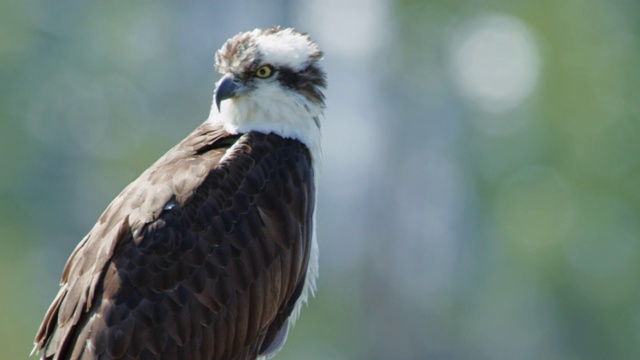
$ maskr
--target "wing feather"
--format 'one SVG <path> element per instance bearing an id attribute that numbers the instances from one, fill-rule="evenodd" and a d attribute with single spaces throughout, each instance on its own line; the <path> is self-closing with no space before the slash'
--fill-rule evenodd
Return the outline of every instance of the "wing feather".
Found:
<path id="1" fill-rule="evenodd" d="M 299 142 L 272 134 L 250 133 L 231 136 L 219 127 L 205 123 L 163 157 L 124 190 L 110 205 L 94 227 L 73 252 L 64 270 L 61 289 L 46 315 L 36 338 L 36 350 L 44 350 L 43 359 L 80 359 L 110 358 L 133 359 L 152 358 L 175 359 L 255 359 L 260 352 L 278 350 L 286 335 L 289 317 L 304 285 L 309 259 L 314 194 L 313 169 L 308 149 Z"/>

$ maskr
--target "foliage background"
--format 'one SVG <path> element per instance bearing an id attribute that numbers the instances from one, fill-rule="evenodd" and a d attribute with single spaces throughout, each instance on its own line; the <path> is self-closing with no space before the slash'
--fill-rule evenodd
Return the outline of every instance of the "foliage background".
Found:
<path id="1" fill-rule="evenodd" d="M 324 63 L 329 75 L 328 108 L 323 125 L 325 151 L 318 209 L 318 230 L 321 252 L 321 276 L 317 297 L 310 302 L 278 359 L 625 359 L 640 358 L 640 190 L 640 105 L 640 6 L 637 1 L 543 0 L 404 0 L 138 1 L 28 1 L 0 1 L 0 348 L 0 359 L 27 358 L 38 324 L 54 296 L 65 260 L 112 198 L 150 164 L 207 117 L 216 76 L 212 67 L 213 53 L 229 36 L 252 28 L 280 24 L 309 32 L 326 52 Z"/>

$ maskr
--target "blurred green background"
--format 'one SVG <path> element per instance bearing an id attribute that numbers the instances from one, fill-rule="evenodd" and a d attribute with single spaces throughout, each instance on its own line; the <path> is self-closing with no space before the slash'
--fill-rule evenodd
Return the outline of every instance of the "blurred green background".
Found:
<path id="1" fill-rule="evenodd" d="M 384 0 L 176 1 L 0 1 L 0 359 L 27 359 L 37 327 L 57 291 L 59 278 L 67 257 L 112 198 L 136 176 L 207 117 L 217 76 L 212 69 L 214 51 L 229 37 L 241 31 L 278 24 L 309 32 L 325 51 L 324 65 L 329 75 L 328 107 L 323 124 L 324 163 L 318 203 L 318 232 L 321 254 L 319 290 L 276 359 L 640 359 L 640 2 L 628 0 L 492 0 L 388 1 Z"/>

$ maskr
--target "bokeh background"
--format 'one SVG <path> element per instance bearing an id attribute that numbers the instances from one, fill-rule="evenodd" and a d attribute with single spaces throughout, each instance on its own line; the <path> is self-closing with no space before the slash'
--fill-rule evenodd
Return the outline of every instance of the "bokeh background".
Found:
<path id="1" fill-rule="evenodd" d="M 59 278 L 67 257 L 113 197 L 136 176 L 207 117 L 217 76 L 212 69 L 214 51 L 229 37 L 241 31 L 278 24 L 309 32 L 325 51 L 324 65 L 329 75 L 324 133 L 324 164 L 318 203 L 318 231 L 321 253 L 319 290 L 276 359 L 640 359 L 640 4 L 633 0 L 437 0 L 386 0 L 100 1 L 64 1 L 1 1 L 0 10 L 0 359 L 27 359 L 37 327 L 57 291 Z"/>

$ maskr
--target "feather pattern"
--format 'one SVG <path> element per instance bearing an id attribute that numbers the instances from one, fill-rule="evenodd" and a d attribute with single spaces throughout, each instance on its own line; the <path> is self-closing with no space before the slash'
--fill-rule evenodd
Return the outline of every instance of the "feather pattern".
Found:
<path id="1" fill-rule="evenodd" d="M 314 201 L 314 172 L 308 148 L 297 140 L 256 132 L 231 135 L 220 125 L 206 122 L 135 180 L 110 204 L 93 228 L 74 250 L 63 272 L 60 291 L 48 311 L 35 339 L 35 351 L 42 351 L 42 359 L 254 359 L 264 352 L 271 352 L 286 335 L 287 321 L 304 287 L 312 243 Z"/>

